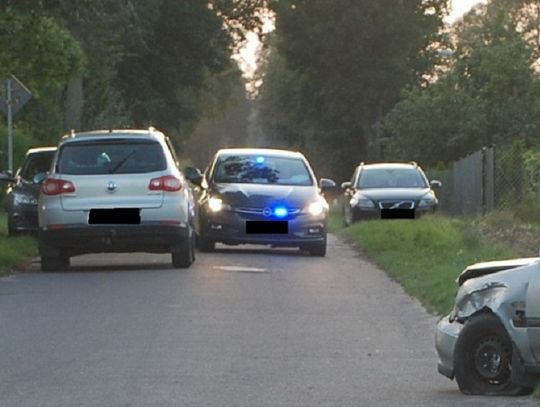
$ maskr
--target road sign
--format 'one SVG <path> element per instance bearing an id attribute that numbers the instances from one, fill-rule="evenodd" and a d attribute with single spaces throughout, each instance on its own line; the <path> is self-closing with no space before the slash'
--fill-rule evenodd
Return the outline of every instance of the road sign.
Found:
<path id="1" fill-rule="evenodd" d="M 11 75 L 3 81 L 5 93 L 0 95 L 0 110 L 4 112 L 7 117 L 8 139 L 8 169 L 13 175 L 13 132 L 12 117 L 31 99 L 31 92 L 13 75 Z"/>
<path id="2" fill-rule="evenodd" d="M 32 95 L 30 91 L 13 75 L 9 75 L 11 76 L 2 81 L 4 91 L 0 96 L 0 111 L 7 115 L 8 113 L 8 105 L 11 104 L 11 114 L 14 115 L 31 99 Z M 8 88 L 11 88 L 11 92 L 8 92 Z"/>

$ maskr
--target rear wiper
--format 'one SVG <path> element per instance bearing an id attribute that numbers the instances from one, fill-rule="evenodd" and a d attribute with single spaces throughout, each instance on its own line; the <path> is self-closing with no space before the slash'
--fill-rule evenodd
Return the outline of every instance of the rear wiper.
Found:
<path id="1" fill-rule="evenodd" d="M 110 175 L 111 174 L 116 172 L 130 157 L 134 155 L 136 151 L 134 150 L 133 150 L 128 154 L 113 167 L 109 170 Z"/>

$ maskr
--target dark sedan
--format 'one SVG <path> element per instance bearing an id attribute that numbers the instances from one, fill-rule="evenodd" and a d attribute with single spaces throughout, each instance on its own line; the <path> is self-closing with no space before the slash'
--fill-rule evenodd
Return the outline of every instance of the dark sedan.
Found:
<path id="1" fill-rule="evenodd" d="M 413 219 L 423 214 L 434 212 L 438 206 L 438 200 L 433 189 L 441 188 L 441 182 L 434 180 L 429 183 L 421 168 L 414 163 L 395 163 L 361 164 L 356 168 L 351 181 L 341 184 L 345 194 L 345 200 L 343 209 L 345 225 L 349 225 L 361 219 L 394 218 L 402 218 Z"/>
<path id="2" fill-rule="evenodd" d="M 328 203 L 320 193 L 335 187 L 335 183 L 328 179 L 321 179 L 318 186 L 314 174 L 306 158 L 300 153 L 283 150 L 265 149 L 225 149 L 217 152 L 203 176 L 197 168 L 186 169 L 186 176 L 198 187 L 200 194 L 197 207 L 198 214 L 196 226 L 199 248 L 203 251 L 213 251 L 216 242 L 231 244 L 255 243 L 276 246 L 291 246 L 306 250 L 313 256 L 325 256 L 326 250 Z"/>
<path id="3" fill-rule="evenodd" d="M 34 180 L 34 176 L 39 173 L 43 173 L 48 171 L 53 157 L 56 151 L 56 147 L 42 147 L 29 149 L 25 156 L 24 162 L 13 177 L 8 174 L 4 173 L 1 180 L 9 183 L 6 202 L 7 208 L 7 225 L 8 235 L 11 236 L 24 232 L 37 232 L 38 224 L 37 204 L 40 188 L 40 183 Z"/>

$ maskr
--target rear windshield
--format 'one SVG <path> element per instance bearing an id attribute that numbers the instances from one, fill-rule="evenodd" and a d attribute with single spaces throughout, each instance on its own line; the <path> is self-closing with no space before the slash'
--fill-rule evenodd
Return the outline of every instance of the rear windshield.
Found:
<path id="1" fill-rule="evenodd" d="M 77 175 L 98 174 L 106 174 L 145 173 L 166 170 L 166 161 L 160 144 L 154 141 L 140 140 L 115 140 L 67 143 L 60 150 L 56 171 L 60 173 Z"/>
<path id="2" fill-rule="evenodd" d="M 419 171 L 415 169 L 401 168 L 378 168 L 376 169 L 364 169 L 361 173 L 358 183 L 358 188 L 426 188 L 427 184 L 426 181 Z"/>
<path id="3" fill-rule="evenodd" d="M 308 186 L 313 185 L 313 180 L 303 160 L 298 158 L 282 157 L 258 155 L 235 155 L 231 156 L 221 157 L 218 161 L 214 173 L 214 182 L 221 183 L 238 183 L 291 185 Z"/>

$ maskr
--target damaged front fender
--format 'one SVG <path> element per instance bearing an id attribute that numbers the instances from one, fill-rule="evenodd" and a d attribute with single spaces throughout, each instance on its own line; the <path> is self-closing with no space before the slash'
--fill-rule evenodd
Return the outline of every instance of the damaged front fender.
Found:
<path id="1" fill-rule="evenodd" d="M 462 287 L 456 298 L 456 303 L 452 319 L 463 320 L 480 311 L 485 310 L 489 310 L 495 313 L 500 309 L 506 298 L 507 290 L 507 285 L 501 282 L 491 281 L 490 282 L 486 282 L 477 287 L 473 287 L 469 290 L 463 289 L 467 287 Z"/>

